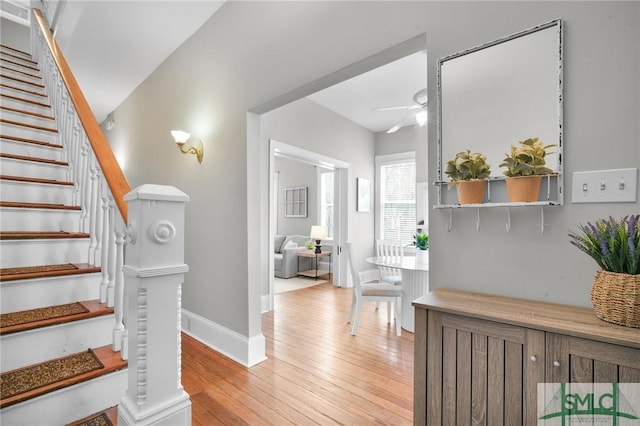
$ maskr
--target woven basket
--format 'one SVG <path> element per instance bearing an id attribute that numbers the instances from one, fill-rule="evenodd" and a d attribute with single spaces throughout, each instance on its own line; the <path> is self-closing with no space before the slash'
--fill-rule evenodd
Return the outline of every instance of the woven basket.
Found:
<path id="1" fill-rule="evenodd" d="M 591 300 L 597 317 L 605 321 L 629 327 L 640 328 L 640 275 L 634 275 L 610 272 L 602 270 L 598 270 L 593 282 L 591 293 Z"/>

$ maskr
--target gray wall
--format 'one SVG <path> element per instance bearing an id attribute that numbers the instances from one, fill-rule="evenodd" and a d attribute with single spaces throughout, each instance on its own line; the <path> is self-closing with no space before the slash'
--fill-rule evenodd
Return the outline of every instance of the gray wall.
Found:
<path id="1" fill-rule="evenodd" d="M 424 135 L 424 132 L 420 132 L 420 128 L 417 126 L 409 126 L 399 129 L 396 133 L 388 134 L 385 132 L 379 132 L 375 134 L 375 155 L 385 155 L 405 152 L 414 151 L 418 143 L 424 144 L 425 141 L 419 141 L 420 137 Z"/>
<path id="2" fill-rule="evenodd" d="M 3 18 L 0 18 L 0 39 L 3 45 L 27 52 L 31 52 L 30 39 L 30 29 L 11 20 Z"/>
<path id="3" fill-rule="evenodd" d="M 565 20 L 565 187 L 570 188 L 572 171 L 639 166 L 639 51 L 639 2 L 375 2 L 229 2 L 145 80 L 115 112 L 116 127 L 107 134 L 117 154 L 127 161 L 126 173 L 132 184 L 153 183 L 174 185 L 188 194 L 185 260 L 190 266 L 183 288 L 183 305 L 187 309 L 250 338 L 260 333 L 260 280 L 265 276 L 268 209 L 261 193 L 268 189 L 268 149 L 260 134 L 259 118 L 246 112 L 426 31 L 429 99 L 436 99 L 436 59 L 559 17 Z M 538 233 L 539 209 L 512 209 L 512 234 L 504 233 L 505 210 L 483 209 L 481 231 L 475 232 L 475 211 L 455 211 L 453 232 L 444 231 L 448 213 L 440 210 L 430 214 L 430 278 L 433 287 L 451 287 L 567 303 L 586 305 L 595 265 L 567 243 L 566 232 L 578 222 L 602 216 L 638 212 L 638 205 L 572 205 L 568 201 L 564 207 L 545 209 L 546 234 Z M 432 118 L 428 126 L 429 145 L 417 146 L 418 181 L 435 180 L 436 128 Z M 168 131 L 181 127 L 204 141 L 205 155 L 203 165 L 177 151 Z M 372 234 L 373 215 L 351 213 L 351 235 Z M 362 153 L 359 147 L 344 142 L 340 154 L 346 159 L 373 155 L 373 142 L 370 152 Z M 373 177 L 373 165 L 354 169 L 351 177 Z M 254 227 L 258 225 L 261 244 L 255 245 Z M 435 117 L 435 102 L 429 104 L 430 117 Z M 350 200 L 355 198 L 355 185 L 350 184 Z M 265 256 L 255 259 L 256 246 Z M 322 145 L 310 145 L 305 149 L 323 149 Z"/>
<path id="4" fill-rule="evenodd" d="M 506 210 L 498 208 L 481 210 L 481 229 L 476 232 L 475 221 L 477 210 L 454 211 L 453 228 L 449 233 L 444 229 L 450 212 L 441 210 L 430 212 L 430 287 L 447 287 L 586 306 L 590 306 L 590 286 L 598 266 L 585 255 L 568 243 L 567 232 L 575 229 L 577 223 L 611 215 L 618 216 L 639 212 L 639 204 L 571 204 L 572 171 L 640 167 L 639 102 L 640 2 L 547 2 L 515 3 L 432 3 L 426 16 L 429 87 L 429 99 L 436 99 L 436 59 L 510 34 L 559 17 L 564 20 L 564 136 L 565 206 L 544 208 L 545 231 L 540 233 L 540 208 L 511 209 L 512 229 L 510 235 L 505 232 Z M 436 141 L 436 121 L 429 121 L 429 141 Z M 436 159 L 436 144 L 429 143 L 429 158 Z M 429 179 L 436 180 L 435 167 L 431 167 Z M 431 103 L 429 113 L 433 118 L 435 105 Z M 430 202 L 435 203 L 435 191 L 431 191 Z"/>
<path id="5" fill-rule="evenodd" d="M 274 161 L 275 171 L 279 173 L 278 185 L 277 216 L 277 223 L 276 234 L 285 235 L 310 235 L 311 226 L 317 224 L 317 174 L 315 166 L 286 158 L 276 157 Z M 285 189 L 294 187 L 307 187 L 307 217 L 302 218 L 296 217 L 286 217 L 284 205 L 285 195 Z"/>

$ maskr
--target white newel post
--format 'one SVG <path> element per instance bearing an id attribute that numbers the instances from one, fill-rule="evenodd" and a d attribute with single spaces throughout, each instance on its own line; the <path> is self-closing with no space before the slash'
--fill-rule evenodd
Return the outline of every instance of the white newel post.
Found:
<path id="1" fill-rule="evenodd" d="M 191 425 L 191 402 L 181 383 L 181 345 L 180 334 L 181 286 L 188 267 L 184 262 L 184 233 L 185 205 L 190 197 L 173 187 L 154 185 L 142 185 L 125 196 L 128 206 L 128 240 L 124 267 L 127 328 L 128 332 L 128 389 L 118 409 L 118 425 Z"/>

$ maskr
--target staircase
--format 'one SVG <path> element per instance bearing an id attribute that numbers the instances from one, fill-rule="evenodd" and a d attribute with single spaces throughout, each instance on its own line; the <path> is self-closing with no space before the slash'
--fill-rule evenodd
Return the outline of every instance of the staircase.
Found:
<path id="1" fill-rule="evenodd" d="M 87 232 L 87 210 L 78 205 L 80 188 L 71 181 L 69 153 L 63 147 L 70 135 L 57 125 L 38 66 L 27 53 L 0 46 L 0 269 L 0 305 L 2 316 L 0 327 L 0 365 L 2 373 L 2 398 L 0 402 L 0 422 L 5 425 L 67 424 L 118 404 L 127 387 L 127 362 L 123 361 L 120 353 L 112 350 L 114 327 L 117 322 L 113 308 L 100 302 L 103 277 L 99 261 L 88 264 L 88 259 L 100 259 L 98 255 L 91 255 L 93 234 Z"/>

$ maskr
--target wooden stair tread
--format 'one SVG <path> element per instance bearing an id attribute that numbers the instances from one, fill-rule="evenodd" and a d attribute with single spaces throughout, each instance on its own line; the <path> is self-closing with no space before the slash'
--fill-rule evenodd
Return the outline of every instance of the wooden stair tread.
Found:
<path id="1" fill-rule="evenodd" d="M 57 129 L 41 126 L 25 123 L 18 122 L 16 121 L 4 119 L 0 119 L 0 123 L 4 123 L 12 125 L 24 127 L 37 130 L 53 133 L 58 133 Z"/>
<path id="2" fill-rule="evenodd" d="M 103 414 L 108 418 L 112 425 L 117 426 L 117 420 L 118 406 L 114 406 L 107 409 L 90 415 L 82 419 L 73 422 L 66 425 L 67 426 L 83 426 L 91 424 L 89 421 Z"/>
<path id="3" fill-rule="evenodd" d="M 0 207 L 11 208 L 24 208 L 39 209 L 62 210 L 66 210 L 81 211 L 81 206 L 75 206 L 60 204 L 40 203 L 22 202 L 0 201 Z"/>
<path id="4" fill-rule="evenodd" d="M 17 142 L 27 143 L 39 145 L 48 147 L 52 148 L 61 149 L 64 147 L 58 144 L 54 144 L 49 142 L 40 141 L 11 135 L 0 135 L 0 138 Z"/>
<path id="5" fill-rule="evenodd" d="M 7 275 L 2 272 L 11 268 L 0 269 L 0 282 L 14 281 L 28 279 L 32 279 L 54 277 L 74 275 L 88 274 L 101 272 L 101 268 L 97 266 L 93 266 L 86 264 L 73 264 L 76 269 L 53 270 L 47 271 L 25 272 L 15 273 Z M 51 265 L 41 265 L 46 267 Z"/>
<path id="6" fill-rule="evenodd" d="M 68 166 L 69 163 L 50 159 L 39 158 L 27 156 L 17 155 L 14 154 L 0 153 L 0 157 L 26 161 L 29 161 L 49 164 L 56 165 L 64 166 Z"/>
<path id="7" fill-rule="evenodd" d="M 44 89 L 45 86 L 42 84 L 36 83 L 26 80 L 0 73 L 0 77 L 4 78 L 24 84 Z"/>
<path id="8" fill-rule="evenodd" d="M 0 97 L 9 99 L 20 102 L 26 103 L 44 108 L 51 108 L 51 106 L 52 105 L 39 102 L 32 100 L 10 95 L 8 94 L 0 93 Z"/>
<path id="9" fill-rule="evenodd" d="M 89 312 L 77 313 L 54 318 L 50 318 L 26 323 L 13 325 L 4 327 L 0 323 L 0 335 L 4 335 L 45 327 L 77 321 L 104 315 L 108 315 L 114 313 L 114 308 L 107 307 L 106 304 L 99 303 L 99 300 L 91 300 L 87 301 L 80 301 L 79 303 L 85 307 Z"/>
<path id="10" fill-rule="evenodd" d="M 47 98 L 47 95 L 43 93 L 30 91 L 23 88 L 12 86 L 4 83 L 0 83 L 0 87 L 4 87 L 13 90 L 18 91 L 45 98 Z"/>
<path id="11" fill-rule="evenodd" d="M 0 175 L 0 180 L 14 181 L 19 182 L 31 183 L 48 184 L 54 185 L 73 186 L 73 182 L 67 181 L 60 181 L 52 179 L 35 178 L 31 177 L 18 176 L 4 175 Z"/>
<path id="12" fill-rule="evenodd" d="M 12 112 L 31 116 L 42 119 L 51 120 L 55 120 L 55 117 L 36 113 L 35 112 L 27 111 L 15 108 L 3 106 L 0 106 L 0 109 Z"/>
<path id="13" fill-rule="evenodd" d="M 127 362 L 122 360 L 120 356 L 120 352 L 114 352 L 109 344 L 92 350 L 96 356 L 105 367 L 95 370 L 70 378 L 35 389 L 4 399 L 0 403 L 0 408 L 2 408 L 60 389 L 74 385 L 101 376 L 120 370 L 127 367 Z"/>
<path id="14" fill-rule="evenodd" d="M 75 239 L 88 238 L 91 236 L 87 233 L 59 231 L 0 231 L 0 240 L 17 240 L 40 239 Z"/>

